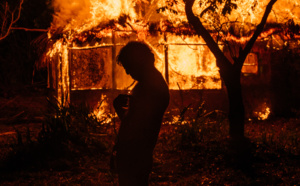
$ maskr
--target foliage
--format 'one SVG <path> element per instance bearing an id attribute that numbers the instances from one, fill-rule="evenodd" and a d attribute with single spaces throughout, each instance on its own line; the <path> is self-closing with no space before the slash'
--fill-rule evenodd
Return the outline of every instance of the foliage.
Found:
<path id="1" fill-rule="evenodd" d="M 158 14 L 159 13 L 164 12 L 167 10 L 174 14 L 178 14 L 178 12 L 174 6 L 178 4 L 178 1 L 176 0 L 167 0 L 166 3 L 166 5 L 161 7 L 156 10 Z"/>
<path id="2" fill-rule="evenodd" d="M 52 16 L 53 10 L 51 6 L 51 0 L 44 1 L 36 0 L 25 0 L 24 1 L 17 0 L 0 2 L 0 22 L 3 30 L 0 30 L 0 38 L 5 35 L 5 39 L 0 40 L 0 89 L 7 89 L 14 88 L 21 85 L 27 85 L 34 82 L 39 82 L 43 81 L 46 82 L 46 75 L 45 71 L 41 71 L 37 72 L 34 68 L 34 63 L 37 61 L 41 51 L 33 51 L 41 48 L 41 42 L 35 46 L 31 45 L 33 41 L 45 33 L 27 31 L 22 28 L 37 29 L 47 29 L 50 25 L 52 21 Z M 10 22 L 11 18 L 9 13 L 14 13 L 15 22 L 11 26 Z M 16 20 L 19 10 L 21 10 L 19 19 Z M 20 2 L 23 2 L 21 9 L 18 6 Z M 7 12 L 5 15 L 5 9 L 6 8 Z M 46 33 L 44 37 L 47 37 Z"/>
<path id="3" fill-rule="evenodd" d="M 42 125 L 42 129 L 38 136 L 38 142 L 45 144 L 59 144 L 63 145 L 68 148 L 72 148 L 69 144 L 77 146 L 88 147 L 95 144 L 100 152 L 105 152 L 106 148 L 105 144 L 95 138 L 94 134 L 101 135 L 105 135 L 104 126 L 103 128 L 104 123 L 109 115 L 102 115 L 103 119 L 99 120 L 89 107 L 86 105 L 74 106 L 70 104 L 68 105 L 64 105 L 64 101 L 62 97 L 61 102 L 52 102 L 48 100 L 52 112 L 46 116 L 44 123 Z"/>
<path id="4" fill-rule="evenodd" d="M 198 146 L 202 142 L 211 138 L 215 138 L 217 136 L 222 136 L 222 135 L 226 136 L 226 134 L 222 133 L 221 129 L 226 127 L 225 120 L 226 117 L 225 113 L 219 110 L 207 111 L 205 108 L 205 102 L 200 99 L 198 102 L 188 104 L 185 106 L 185 100 L 184 92 L 177 83 L 179 90 L 179 96 L 181 100 L 181 105 L 178 107 L 179 113 L 178 117 L 175 123 L 173 123 L 176 127 L 176 135 L 180 135 L 179 142 L 177 139 L 177 144 L 179 148 L 193 148 Z M 178 139 L 178 136 L 174 138 Z"/>
<path id="5" fill-rule="evenodd" d="M 211 12 L 216 12 L 216 10 L 220 5 L 220 4 L 224 3 L 224 5 L 221 12 L 222 12 L 222 15 L 225 16 L 228 14 L 230 14 L 232 10 L 237 8 L 237 5 L 230 0 L 208 0 L 206 3 L 205 1 L 206 7 L 201 13 L 200 16 L 201 17 L 205 14 Z M 200 0 L 199 3 L 200 7 L 203 6 L 204 3 L 203 0 Z"/>
<path id="6" fill-rule="evenodd" d="M 223 118 L 216 115 L 212 114 L 208 117 L 210 122 L 201 127 L 203 139 L 194 146 L 180 146 L 177 139 L 182 140 L 179 131 L 181 125 L 162 125 L 161 132 L 154 153 L 154 162 L 152 172 L 150 178 L 150 185 L 262 185 L 299 185 L 300 181 L 299 172 L 300 155 L 299 126 L 299 118 L 294 118 L 287 119 L 279 118 L 275 120 L 253 121 L 246 123 L 245 128 L 246 136 L 250 139 L 252 146 L 253 159 L 251 162 L 254 170 L 251 174 L 233 166 L 226 155 L 228 152 L 228 140 L 226 135 L 228 132 L 228 127 L 223 127 L 227 124 L 226 118 L 221 125 L 215 118 Z M 41 159 L 40 157 L 47 152 L 49 157 L 56 153 L 52 149 L 44 152 L 42 151 L 41 146 L 36 147 L 35 153 L 31 152 L 34 150 L 32 145 L 31 151 L 20 151 L 19 158 L 24 158 L 18 163 L 10 163 L 0 176 L 0 184 L 5 185 L 54 185 L 58 183 L 64 185 L 113 185 L 112 175 L 108 173 L 108 162 L 110 154 L 96 155 L 92 153 L 88 154 L 84 160 L 80 159 L 76 161 L 72 161 L 72 154 L 65 154 L 66 158 L 62 159 L 57 157 L 55 161 L 48 159 Z M 32 163 L 38 161 L 52 161 L 50 167 L 52 168 L 38 167 L 32 171 L 32 169 L 19 169 L 19 171 L 10 172 L 13 166 L 20 166 L 25 162 Z M 189 106 L 184 115 L 184 120 L 190 120 L 190 113 L 194 114 Z M 113 139 L 109 136 L 102 137 L 111 140 L 109 144 L 113 144 Z M 23 138 L 27 139 L 28 131 L 26 135 L 22 134 Z M 113 131 L 113 126 L 109 124 L 110 131 Z M 29 157 L 35 161 L 28 162 Z M 27 142 L 23 140 L 23 146 Z M 50 147 L 44 145 L 45 149 Z M 83 153 L 79 156 L 85 156 Z M 59 150 L 58 146 L 55 150 Z"/>
<path id="7" fill-rule="evenodd" d="M 227 16 L 226 15 L 231 13 L 231 11 L 237 8 L 237 7 L 236 3 L 233 3 L 232 0 L 211 0 L 203 1 L 205 0 L 200 0 L 199 3 L 200 7 L 204 6 L 205 7 L 201 13 L 200 16 L 201 18 L 204 14 L 208 13 L 210 14 L 216 12 L 216 10 L 221 6 L 219 5 L 224 4 L 224 6 L 222 6 L 222 10 L 221 11 L 223 16 Z M 166 5 L 157 9 L 157 11 L 158 13 L 163 12 L 167 10 L 174 14 L 178 14 L 178 9 L 177 11 L 176 7 L 179 3 L 179 1 L 177 0 L 167 0 L 166 3 Z"/>
<path id="8" fill-rule="evenodd" d="M 181 110 L 180 114 L 180 118 L 177 123 L 178 127 L 178 132 L 181 138 L 179 145 L 182 148 L 189 148 L 197 146 L 202 142 L 208 138 L 219 135 L 222 135 L 220 130 L 223 126 L 225 117 L 224 113 L 218 110 L 216 110 L 209 112 L 204 108 L 204 101 L 198 107 L 194 108 L 185 107 Z M 189 118 L 184 116 L 189 112 Z"/>
<path id="9" fill-rule="evenodd" d="M 14 0 L 9 2 L 7 1 L 1 2 L 0 5 L 0 22 L 1 26 L 0 33 L 0 41 L 8 36 L 9 33 L 13 24 L 14 24 L 19 20 L 21 12 L 22 5 L 24 0 L 16 1 Z"/>
<path id="10" fill-rule="evenodd" d="M 2 162 L 0 162 L 0 172 L 5 170 L 34 169 L 54 168 L 55 169 L 67 168 L 72 163 L 77 164 L 76 162 L 85 154 L 93 153 L 93 154 L 97 155 L 106 153 L 107 146 L 102 137 L 106 136 L 105 129 L 103 125 L 104 120 L 99 120 L 91 111 L 87 106 L 81 106 L 77 107 L 70 105 L 59 104 L 59 101 L 53 102 L 48 100 L 50 109 L 49 113 L 45 114 L 45 118 L 42 124 L 42 128 L 38 134 L 36 140 L 33 140 L 29 129 L 28 127 L 25 137 L 26 141 L 22 140 L 24 138 L 18 129 L 15 129 L 17 137 L 16 144 L 11 145 L 12 150 Z M 110 117 L 108 115 L 103 117 Z"/>

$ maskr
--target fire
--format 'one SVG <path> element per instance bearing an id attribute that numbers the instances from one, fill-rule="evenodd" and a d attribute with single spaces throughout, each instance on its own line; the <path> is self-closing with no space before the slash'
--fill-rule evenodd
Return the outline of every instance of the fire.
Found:
<path id="1" fill-rule="evenodd" d="M 57 28 L 62 28 L 66 31 L 72 31 L 78 33 L 97 27 L 99 25 L 107 23 L 111 20 L 115 20 L 119 18 L 120 15 L 124 14 L 128 15 L 132 18 L 136 18 L 136 14 L 134 10 L 134 1 L 128 0 L 62 0 L 64 1 L 59 0 L 55 0 L 53 4 L 55 10 L 55 14 L 53 22 L 53 26 Z"/>
<path id="2" fill-rule="evenodd" d="M 244 23 L 257 24 L 259 23 L 264 12 L 265 8 L 267 4 L 270 0 L 263 0 L 259 1 L 255 0 L 236 0 L 231 3 L 235 3 L 238 7 L 232 11 L 230 15 L 226 15 L 226 17 L 220 17 L 219 22 L 220 20 L 220 24 L 227 22 L 239 22 L 242 24 Z M 285 0 L 283 1 L 279 1 L 274 5 L 273 10 L 268 19 L 268 22 L 279 23 L 284 23 L 289 19 L 293 19 L 298 25 L 300 21 L 300 4 L 298 1 L 290 0 Z M 172 9 L 176 11 L 176 15 L 173 11 L 164 11 L 163 15 L 167 16 L 170 21 L 174 23 L 180 22 L 187 21 L 185 16 L 183 0 L 178 0 L 176 4 L 172 6 Z M 199 15 L 210 5 L 208 0 L 196 0 L 194 4 L 193 9 L 195 15 Z M 207 15 L 203 15 L 203 21 L 209 24 L 213 24 L 216 20 L 211 16 Z M 223 3 L 219 3 L 215 13 L 221 16 L 221 11 L 225 4 Z M 160 1 L 157 3 L 161 6 L 166 6 L 168 1 Z M 201 4 L 201 6 L 198 5 Z"/>
<path id="3" fill-rule="evenodd" d="M 263 103 L 260 108 L 261 108 L 261 111 L 254 112 L 254 116 L 255 114 L 257 118 L 259 120 L 264 120 L 268 119 L 269 116 L 271 112 L 270 108 L 268 107 L 266 103 Z"/>
<path id="4" fill-rule="evenodd" d="M 82 49 L 109 48 L 110 52 L 105 53 L 106 56 L 114 56 L 105 62 L 113 71 L 112 75 L 108 77 L 110 80 L 106 88 L 129 90 L 134 81 L 126 75 L 122 68 L 116 65 L 116 55 L 121 47 L 130 40 L 143 40 L 152 47 L 156 57 L 156 66 L 165 77 L 169 84 L 170 89 L 220 89 L 222 85 L 215 58 L 209 50 L 201 37 L 191 36 L 193 32 L 189 27 L 184 30 L 179 29 L 187 25 L 187 21 L 185 13 L 183 0 L 176 1 L 171 8 L 161 12 L 157 12 L 158 9 L 165 6 L 170 6 L 170 1 L 160 0 L 155 0 L 151 1 L 145 0 L 54 0 L 53 5 L 55 12 L 52 25 L 48 35 L 49 39 L 55 42 L 52 48 L 48 51 L 47 55 L 51 58 L 55 58 L 57 62 L 57 96 L 59 101 L 63 99 L 66 103 L 70 101 L 70 94 L 72 90 L 85 90 L 87 87 L 72 87 L 74 79 L 70 78 L 72 57 L 70 50 L 77 49 Z M 214 30 L 215 26 L 222 25 L 227 32 L 220 35 L 223 40 L 239 42 L 244 43 L 248 41 L 254 28 L 260 21 L 269 0 L 264 0 L 260 1 L 254 0 L 236 0 L 237 7 L 230 15 L 216 19 L 213 16 L 205 15 L 201 18 L 208 29 Z M 292 0 L 285 0 L 276 2 L 268 19 L 268 23 L 273 23 L 284 24 L 289 20 L 293 19 L 296 25 L 300 23 L 300 3 Z M 272 28 L 263 32 L 258 39 L 262 39 L 271 38 L 272 47 L 279 45 L 286 45 L 285 42 L 289 38 L 283 34 L 279 36 L 273 35 L 279 30 Z M 194 3 L 193 11 L 198 16 L 207 6 L 208 0 L 201 0 L 201 7 L 199 7 L 199 0 Z M 243 32 L 236 37 L 228 32 L 233 21 L 242 27 Z M 264 110 L 257 113 L 259 119 L 266 119 L 270 113 L 270 109 L 266 106 Z M 104 111 L 101 106 L 94 114 L 100 117 Z M 184 34 L 171 34 L 168 26 Z M 219 4 L 216 13 L 220 13 L 223 4 Z M 89 86 L 90 90 L 102 88 Z M 151 24 L 156 25 L 155 29 L 151 28 Z M 243 35 L 244 31 L 247 35 Z M 215 37 L 216 33 L 212 35 Z"/>
<path id="5" fill-rule="evenodd" d="M 264 112 L 258 112 L 258 120 L 266 120 L 268 117 L 270 113 L 270 109 L 268 106 Z"/>
<path id="6" fill-rule="evenodd" d="M 201 38 L 196 36 L 192 36 L 183 38 L 179 36 L 168 34 L 168 43 L 169 49 L 168 53 L 169 65 L 169 75 L 170 79 L 169 88 L 172 89 L 179 89 L 177 88 L 186 89 L 221 89 L 221 82 L 218 70 L 219 70 L 216 64 L 216 60 L 214 56 L 203 42 L 205 41 Z"/>
<path id="7" fill-rule="evenodd" d="M 97 103 L 97 107 L 93 110 L 93 114 L 97 117 L 97 120 L 102 122 L 105 123 L 110 123 L 111 121 L 111 117 L 109 117 L 107 113 L 107 109 L 109 106 L 109 104 L 108 104 L 106 95 L 101 94 L 103 95 L 101 95 L 101 100 Z"/>
<path id="8" fill-rule="evenodd" d="M 66 75 L 69 74 L 68 57 L 68 52 L 67 45 L 64 45 L 62 39 L 61 39 L 57 41 L 56 41 L 53 46 L 51 50 L 49 50 L 47 54 L 50 58 L 50 59 L 55 57 L 58 62 L 57 67 L 58 74 L 57 72 L 58 79 L 57 88 L 57 99 L 59 103 L 65 105 L 69 102 L 70 99 L 69 94 L 70 96 L 69 88 L 68 88 L 70 84 L 69 80 L 69 76 Z"/>
<path id="9" fill-rule="evenodd" d="M 62 39 L 61 39 L 57 41 L 53 44 L 52 49 L 47 52 L 47 56 L 50 56 L 48 57 L 53 58 L 55 54 L 62 51 L 62 48 L 63 44 Z"/>
<path id="10" fill-rule="evenodd" d="M 148 34 L 149 27 L 149 23 L 160 22 L 159 30 L 164 31 L 166 26 L 164 21 L 168 20 L 174 28 L 187 22 L 185 13 L 183 0 L 179 0 L 174 3 L 163 0 L 148 1 L 132 0 L 77 0 L 73 1 L 69 0 L 55 0 L 53 3 L 55 14 L 51 28 L 50 38 L 54 34 L 53 30 L 61 29 L 64 33 L 64 38 L 68 43 L 69 46 L 77 46 L 73 40 L 78 40 L 82 42 L 87 41 L 87 35 L 92 34 L 95 38 L 112 37 L 112 30 L 131 31 L 136 32 L 139 40 L 145 40 Z M 254 0 L 242 1 L 244 0 L 237 0 L 233 2 L 238 6 L 229 16 L 216 18 L 205 13 L 202 18 L 207 27 L 214 30 L 214 28 L 219 27 L 223 30 L 229 30 L 231 23 L 238 23 L 241 27 L 243 31 L 249 33 L 254 27 L 252 26 L 258 24 L 269 0 L 258 1 Z M 269 23 L 287 23 L 288 20 L 294 20 L 296 25 L 300 23 L 300 4 L 291 0 L 286 0 L 283 2 L 276 2 L 268 20 Z M 209 5 L 207 0 L 198 0 L 194 4 L 194 12 L 197 16 Z M 224 36 L 226 40 L 230 38 L 239 42 L 246 42 L 251 37 L 248 35 L 241 35 L 241 38 L 234 38 L 229 35 Z M 221 15 L 221 11 L 224 4 L 220 4 L 215 12 Z M 170 6 L 163 11 L 157 12 L 158 8 Z M 270 34 L 266 33 L 260 37 L 266 37 Z M 100 45 L 98 43 L 92 45 Z M 201 6 L 198 5 L 201 1 Z M 102 44 L 106 41 L 101 41 Z M 126 34 L 125 32 L 121 34 Z"/>

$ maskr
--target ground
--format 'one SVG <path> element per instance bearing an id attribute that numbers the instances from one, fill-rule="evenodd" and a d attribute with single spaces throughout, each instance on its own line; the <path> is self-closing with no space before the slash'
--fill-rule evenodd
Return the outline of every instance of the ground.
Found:
<path id="1" fill-rule="evenodd" d="M 245 126 L 245 134 L 249 140 L 241 146 L 232 142 L 228 137 L 228 122 L 226 118 L 213 114 L 208 117 L 204 114 L 187 124 L 183 121 L 178 120 L 172 123 L 166 122 L 162 126 L 154 154 L 154 163 L 152 173 L 150 177 L 150 185 L 300 185 L 300 179 L 300 129 L 299 131 L 300 121 L 297 117 L 293 118 L 275 118 L 263 121 L 255 120 L 248 121 Z M 65 185 L 117 185 L 117 176 L 110 168 L 110 157 L 115 138 L 115 128 L 118 124 L 103 124 L 97 127 L 97 132 L 89 130 L 88 136 L 80 130 L 75 130 L 76 138 L 69 138 L 55 133 L 54 137 L 49 133 L 42 133 L 42 124 L 48 116 L 49 104 L 47 100 L 47 92 L 44 88 L 31 88 L 13 91 L 9 94 L 1 94 L 0 99 L 0 155 L 1 159 L 0 170 L 0 185 L 56 185 L 57 183 Z"/>

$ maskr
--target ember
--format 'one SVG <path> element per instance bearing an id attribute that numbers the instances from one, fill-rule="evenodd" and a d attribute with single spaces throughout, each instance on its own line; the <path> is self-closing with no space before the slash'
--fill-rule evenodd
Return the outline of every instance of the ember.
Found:
<path id="1" fill-rule="evenodd" d="M 258 120 L 264 120 L 268 119 L 269 116 L 271 112 L 270 108 L 268 107 L 266 103 L 262 104 L 259 108 L 262 110 L 260 111 L 254 112 L 254 113 L 256 116 Z"/>

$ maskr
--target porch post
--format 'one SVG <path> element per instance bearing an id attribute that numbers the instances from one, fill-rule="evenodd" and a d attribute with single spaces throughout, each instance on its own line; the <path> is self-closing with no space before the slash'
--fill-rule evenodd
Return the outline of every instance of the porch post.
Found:
<path id="1" fill-rule="evenodd" d="M 116 85 L 115 71 L 116 63 L 116 47 L 115 34 L 115 30 L 112 30 L 112 89 L 115 90 L 117 88 Z"/>
<path id="2" fill-rule="evenodd" d="M 168 64 L 168 50 L 167 37 L 165 31 L 164 34 L 164 46 L 163 44 L 164 48 L 165 64 L 165 78 L 168 85 L 169 85 L 169 79 Z"/>

